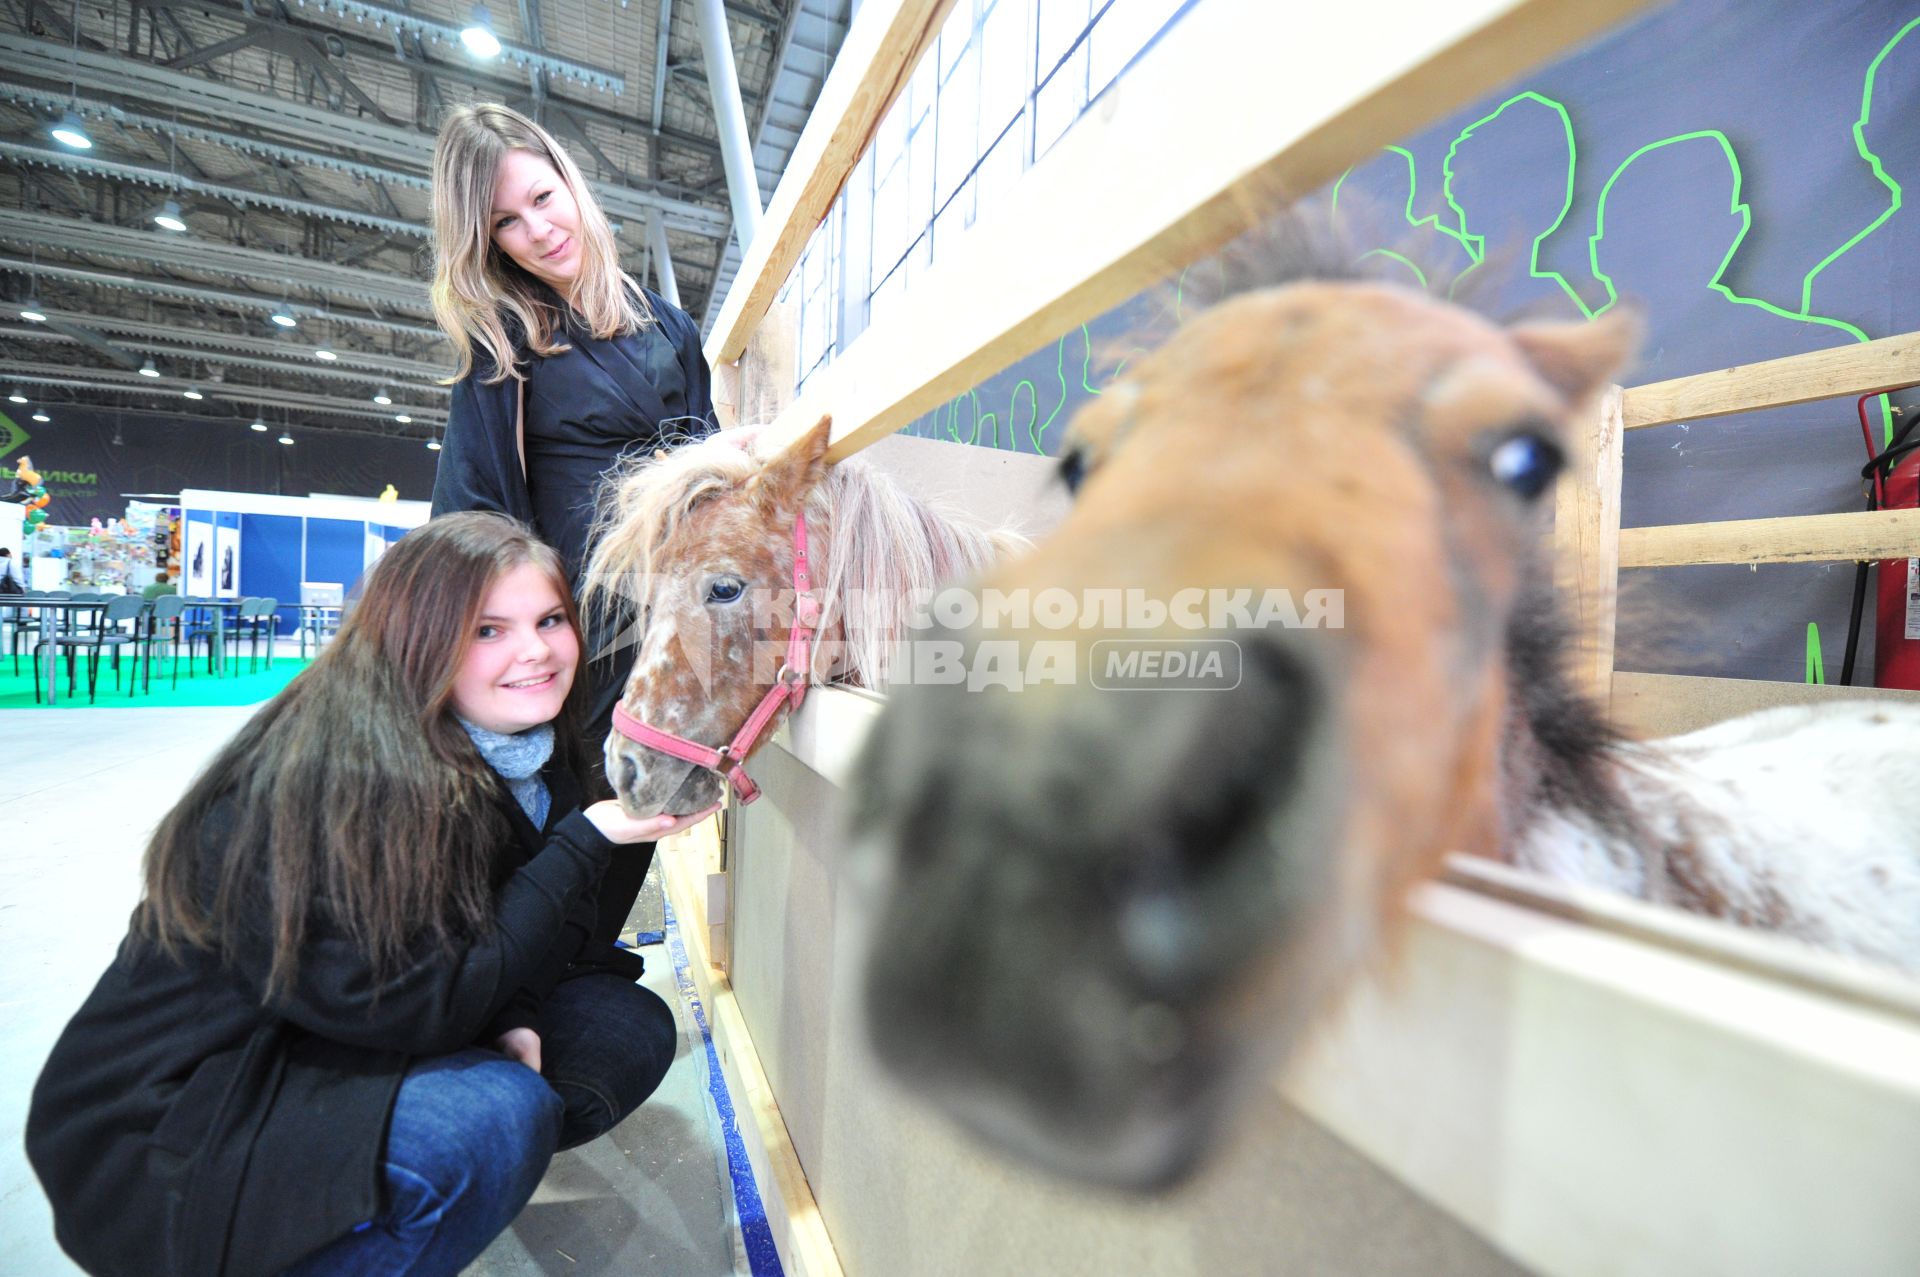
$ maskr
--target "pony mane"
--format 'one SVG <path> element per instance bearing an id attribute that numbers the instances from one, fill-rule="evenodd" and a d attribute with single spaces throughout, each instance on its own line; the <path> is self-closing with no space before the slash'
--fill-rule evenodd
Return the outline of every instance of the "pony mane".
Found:
<path id="1" fill-rule="evenodd" d="M 1505 630 L 1505 658 L 1509 701 L 1509 725 L 1503 753 L 1522 749 L 1529 777 L 1522 792 L 1516 792 L 1516 768 L 1503 768 L 1502 784 L 1508 788 L 1509 841 L 1519 838 L 1538 816 L 1550 810 L 1583 812 L 1607 833 L 1630 838 L 1641 833 L 1615 771 L 1625 739 L 1596 705 L 1574 684 L 1566 665 L 1571 650 L 1578 641 L 1540 559 L 1532 555 L 1525 565 L 1521 591 Z"/>
<path id="2" fill-rule="evenodd" d="M 821 483 L 808 495 L 805 510 L 810 526 L 825 530 L 822 596 L 845 630 L 845 645 L 833 667 L 839 680 L 877 690 L 885 687 L 891 650 L 904 634 L 910 600 L 982 571 L 1004 556 L 1030 544 L 1011 530 L 983 528 L 906 492 L 895 480 L 855 456 L 830 467 Z M 671 566 L 670 552 L 692 516 L 704 505 L 737 492 L 774 457 L 781 445 L 733 432 L 723 432 L 662 455 L 630 459 L 603 484 L 597 510 L 593 551 L 582 580 L 583 605 L 599 632 L 613 633 L 608 623 L 640 603 L 628 583 L 647 579 Z M 823 549 L 816 541 L 813 558 L 820 564 Z"/>

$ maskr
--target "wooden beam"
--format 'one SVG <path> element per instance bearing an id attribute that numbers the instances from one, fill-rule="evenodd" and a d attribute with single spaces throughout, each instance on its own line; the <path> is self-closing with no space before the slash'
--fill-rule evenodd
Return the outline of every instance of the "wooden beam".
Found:
<path id="1" fill-rule="evenodd" d="M 1619 567 L 1634 568 L 1680 565 L 1882 560 L 1920 555 L 1920 509 L 1899 509 L 1622 529 L 1620 534 Z"/>
<path id="2" fill-rule="evenodd" d="M 1260 0 L 1211 0 L 1183 16 L 1059 143 L 968 234 L 943 246 L 938 262 L 907 291 L 885 323 L 872 326 L 810 385 L 775 428 L 795 435 L 828 411 L 835 417 L 836 462 L 1228 241 L 1271 210 L 1322 186 L 1381 145 L 1396 141 L 1642 7 L 1642 0 L 1473 0 L 1418 6 L 1379 0 L 1305 7 Z"/>
<path id="3" fill-rule="evenodd" d="M 705 347 L 710 363 L 717 367 L 737 360 L 841 190 L 885 114 L 903 90 L 915 67 L 933 42 L 954 0 L 868 0 L 852 25 L 791 156 L 753 242 L 743 259 Z"/>
<path id="4" fill-rule="evenodd" d="M 1833 701 L 1872 699 L 1920 703 L 1920 692 L 1897 689 L 1694 676 L 1620 672 L 1614 675 L 1610 700 L 1610 716 L 1618 728 L 1639 739 L 1681 734 L 1775 706 L 1821 704 Z"/>
<path id="5" fill-rule="evenodd" d="M 1569 600 L 1575 624 L 1574 677 L 1587 694 L 1604 704 L 1612 685 L 1618 584 L 1623 439 L 1621 389 L 1611 386 L 1572 442 L 1573 459 L 1557 486 L 1555 523 L 1556 567 L 1560 596 Z"/>
<path id="6" fill-rule="evenodd" d="M 1920 382 L 1920 333 L 1909 333 L 1873 341 L 1632 387 L 1625 392 L 1625 428 L 1630 430 L 1843 396 L 1873 395 Z"/>

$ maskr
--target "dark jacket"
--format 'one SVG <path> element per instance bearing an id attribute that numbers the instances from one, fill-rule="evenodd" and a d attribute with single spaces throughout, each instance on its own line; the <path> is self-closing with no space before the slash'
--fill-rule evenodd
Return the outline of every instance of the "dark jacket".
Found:
<path id="1" fill-rule="evenodd" d="M 450 952 L 425 942 L 400 971 L 377 986 L 360 949 L 316 906 L 292 991 L 261 1005 L 271 955 L 270 922 L 242 938 L 232 967 L 211 952 L 188 950 L 178 963 L 131 931 L 102 979 L 60 1037 L 35 1088 L 26 1131 L 27 1153 L 53 1206 L 57 1239 L 90 1273 L 254 1277 L 274 1273 L 381 1211 L 384 1132 L 408 1061 L 486 1044 L 515 1024 L 537 1024 L 538 1005 L 577 960 L 593 918 L 593 891 L 614 849 L 573 805 L 578 785 L 550 767 L 555 814 L 543 836 L 502 790 L 496 799 L 513 833 L 495 852 L 495 915 L 490 931 Z M 202 834 L 210 866 L 217 862 L 234 815 L 216 804 Z"/>
<path id="2" fill-rule="evenodd" d="M 472 349 L 473 371 L 452 387 L 446 433 L 438 461 L 431 511 L 433 515 L 472 510 L 500 511 L 532 524 L 533 508 L 517 444 L 516 422 L 521 382 L 510 376 L 488 385 L 498 365 L 483 346 Z M 698 328 L 686 314 L 649 290 L 642 290 L 658 323 L 649 326 L 648 336 L 670 343 L 679 360 L 690 412 L 712 422 L 711 375 L 702 350 Z M 508 326 L 516 357 L 529 379 L 537 378 L 542 357 L 530 354 L 516 325 Z M 649 446 L 663 423 L 638 416 L 630 425 L 635 446 Z M 596 339 L 569 333 L 566 340 L 577 348 L 593 344 Z M 551 542 L 559 530 L 535 528 Z M 604 463 L 610 467 L 620 455 L 609 451 Z"/>
<path id="3" fill-rule="evenodd" d="M 473 347 L 473 372 L 452 387 L 448 423 L 433 490 L 432 515 L 478 510 L 503 512 L 530 524 L 542 539 L 559 551 L 576 592 L 580 584 L 597 477 L 628 454 L 645 453 L 712 432 L 711 374 L 692 318 L 648 289 L 643 291 L 656 321 L 632 337 L 602 341 L 571 327 L 563 336 L 571 349 L 546 358 L 529 353 L 517 325 L 509 323 L 509 336 L 527 381 L 526 419 L 530 436 L 543 425 L 573 436 L 594 455 L 587 461 L 542 463 L 536 442 L 527 447 L 533 489 L 548 485 L 537 502 L 521 464 L 516 427 L 522 383 L 511 377 L 487 385 L 497 365 L 483 346 Z M 587 617 L 583 739 L 589 759 L 597 759 L 632 656 L 608 645 L 629 628 L 624 616 L 597 612 Z M 664 403 L 677 404 L 679 415 L 669 416 Z"/>

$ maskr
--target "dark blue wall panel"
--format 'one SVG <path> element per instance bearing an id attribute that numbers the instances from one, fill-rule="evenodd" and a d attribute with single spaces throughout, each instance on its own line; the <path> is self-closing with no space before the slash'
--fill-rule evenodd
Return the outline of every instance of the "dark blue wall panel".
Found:
<path id="1" fill-rule="evenodd" d="M 350 593 L 362 574 L 365 557 L 365 522 L 356 520 L 308 519 L 307 526 L 306 569 L 304 580 L 311 582 L 338 582 Z"/>
<path id="2" fill-rule="evenodd" d="M 240 516 L 241 546 L 240 589 L 244 596 L 272 596 L 282 604 L 298 603 L 302 560 L 303 519 L 293 516 L 246 514 Z M 278 628 L 281 633 L 293 633 L 295 613 L 283 611 L 278 614 Z"/>

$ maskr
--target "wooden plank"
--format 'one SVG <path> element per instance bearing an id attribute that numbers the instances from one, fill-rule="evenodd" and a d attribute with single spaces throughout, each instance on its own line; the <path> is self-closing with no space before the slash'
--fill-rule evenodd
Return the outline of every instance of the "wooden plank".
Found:
<path id="1" fill-rule="evenodd" d="M 1625 428 L 1629 430 L 1838 397 L 1879 393 L 1920 382 L 1920 333 L 1908 333 L 1869 342 L 1703 373 L 1630 388 L 1625 393 Z"/>
<path id="2" fill-rule="evenodd" d="M 834 461 L 845 457 L 1224 243 L 1267 212 L 1331 181 L 1352 164 L 1644 6 L 1644 0 L 1462 0 L 1444 5 L 1410 5 L 1381 0 L 1310 6 L 1275 4 L 1268 0 L 1209 0 L 1182 17 L 1063 139 L 964 236 L 947 244 L 884 321 L 869 328 L 807 390 L 775 426 L 781 435 L 797 434 L 828 412 L 835 418 Z"/>
<path id="3" fill-rule="evenodd" d="M 687 949 L 689 971 L 706 1012 L 710 1032 L 735 1108 L 738 1125 L 783 1268 L 794 1277 L 842 1277 L 842 1268 L 728 980 L 710 964 L 704 927 L 699 925 L 707 905 L 696 885 L 710 859 L 698 844 L 678 839 L 660 845 L 663 884 L 679 921 L 681 938 Z"/>
<path id="4" fill-rule="evenodd" d="M 1628 734 L 1643 739 L 1680 734 L 1774 706 L 1815 704 L 1847 700 L 1879 699 L 1920 703 L 1920 691 L 1645 673 L 1617 672 L 1613 678 L 1609 713 L 1615 724 Z"/>
<path id="5" fill-rule="evenodd" d="M 865 0 L 851 26 L 764 215 L 760 231 L 747 250 L 705 346 L 709 362 L 717 367 L 737 361 L 820 223 L 824 219 L 885 114 L 932 43 L 955 0 Z"/>
<path id="6" fill-rule="evenodd" d="M 1436 882 L 1415 891 L 1398 963 L 1347 998 L 1286 1077 L 1281 1094 L 1535 1272 L 1562 1274 L 1768 1274 L 1913 1272 L 1920 1253 L 1920 1157 L 1920 1019 L 1911 1012 L 1800 987 L 1750 968 Z M 1738 940 L 1790 952 L 1782 939 L 1748 934 Z M 1881 984 L 1895 1005 L 1913 1001 L 1890 977 Z"/>
<path id="7" fill-rule="evenodd" d="M 1623 529 L 1620 534 L 1619 567 L 1626 568 L 1685 565 L 1877 560 L 1908 557 L 1920 552 L 1920 509 L 1899 509 Z"/>
<path id="8" fill-rule="evenodd" d="M 1557 486 L 1555 526 L 1556 562 L 1561 596 L 1569 602 L 1575 626 L 1573 669 L 1576 684 L 1603 703 L 1611 690 L 1616 626 L 1623 440 L 1621 389 L 1610 387 L 1572 441 L 1572 461 Z"/>

